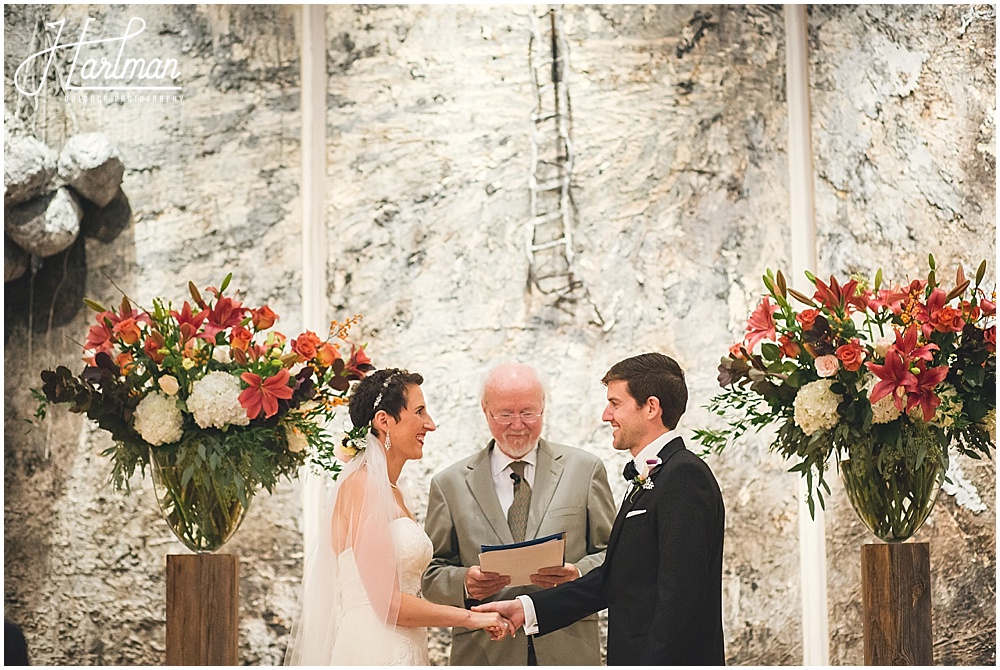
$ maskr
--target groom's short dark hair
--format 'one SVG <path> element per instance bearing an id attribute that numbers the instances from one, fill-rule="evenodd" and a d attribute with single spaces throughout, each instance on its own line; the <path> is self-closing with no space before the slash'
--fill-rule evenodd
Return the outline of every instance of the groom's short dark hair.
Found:
<path id="1" fill-rule="evenodd" d="M 605 386 L 612 381 L 625 381 L 630 395 L 634 398 L 638 405 L 642 405 L 652 396 L 657 397 L 662 411 L 661 420 L 668 429 L 674 429 L 686 409 L 688 394 L 683 371 L 675 360 L 665 355 L 653 352 L 628 358 L 613 365 L 601 380 Z"/>

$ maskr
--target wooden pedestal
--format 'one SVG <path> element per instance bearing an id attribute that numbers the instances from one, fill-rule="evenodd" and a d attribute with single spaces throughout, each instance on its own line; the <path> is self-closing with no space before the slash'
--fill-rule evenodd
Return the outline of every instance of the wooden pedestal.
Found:
<path id="1" fill-rule="evenodd" d="M 929 547 L 929 543 L 904 543 L 900 544 L 863 544 L 861 555 L 863 605 L 864 665 L 933 665 L 933 652 Z"/>
<path id="2" fill-rule="evenodd" d="M 237 556 L 224 554 L 201 555 L 167 555 L 166 639 L 166 665 L 238 665 L 238 606 L 239 562 Z"/>

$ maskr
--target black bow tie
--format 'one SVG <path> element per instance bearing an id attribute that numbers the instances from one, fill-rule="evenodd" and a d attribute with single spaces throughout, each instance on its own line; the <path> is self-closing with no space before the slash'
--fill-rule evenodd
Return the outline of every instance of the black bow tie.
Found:
<path id="1" fill-rule="evenodd" d="M 631 482 L 634 479 L 639 476 L 638 471 L 633 460 L 630 459 L 624 467 L 623 471 L 623 475 L 624 479 Z"/>

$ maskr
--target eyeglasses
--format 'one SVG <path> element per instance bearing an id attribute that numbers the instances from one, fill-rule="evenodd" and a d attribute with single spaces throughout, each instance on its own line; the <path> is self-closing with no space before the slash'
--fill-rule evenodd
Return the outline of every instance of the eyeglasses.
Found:
<path id="1" fill-rule="evenodd" d="M 537 422 L 542 416 L 543 412 L 522 412 L 518 414 L 506 413 L 494 414 L 490 412 L 490 417 L 497 422 L 504 425 L 512 424 L 516 418 L 520 418 L 521 422 L 527 425 Z"/>

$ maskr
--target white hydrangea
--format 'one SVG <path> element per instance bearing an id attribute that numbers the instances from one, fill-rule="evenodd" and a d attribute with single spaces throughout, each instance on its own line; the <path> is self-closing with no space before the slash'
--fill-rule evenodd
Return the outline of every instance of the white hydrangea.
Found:
<path id="1" fill-rule="evenodd" d="M 901 415 L 901 411 L 895 407 L 893 395 L 890 393 L 882 398 L 871 406 L 873 415 L 872 424 L 881 424 L 888 423 L 895 420 Z M 870 397 L 872 390 L 879 380 L 875 375 L 868 374 L 867 377 L 867 382 L 864 388 L 866 397 Z"/>
<path id="2" fill-rule="evenodd" d="M 151 392 L 140 401 L 135 411 L 134 427 L 144 441 L 151 445 L 156 446 L 177 441 L 181 438 L 183 417 L 175 399 L 160 392 Z"/>
<path id="3" fill-rule="evenodd" d="M 842 399 L 841 396 L 830 391 L 830 387 L 835 381 L 831 379 L 820 379 L 801 388 L 796 396 L 794 403 L 794 420 L 806 435 L 812 435 L 818 431 L 834 428 L 839 419 L 837 408 Z"/>
<path id="4" fill-rule="evenodd" d="M 187 406 L 199 426 L 203 428 L 224 428 L 229 425 L 247 425 L 249 421 L 246 411 L 239 403 L 241 388 L 239 378 L 222 371 L 213 371 L 193 383 L 191 393 L 187 401 Z"/>

